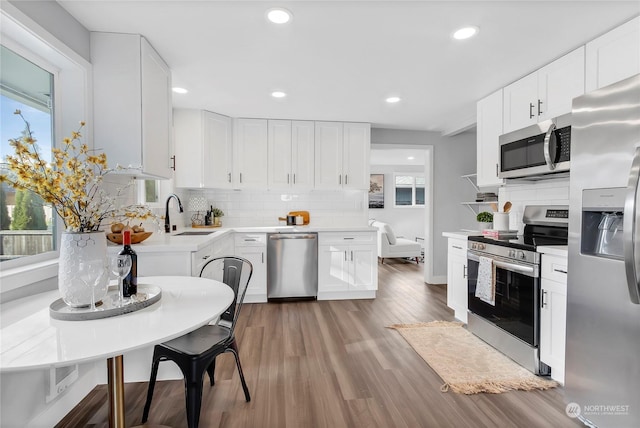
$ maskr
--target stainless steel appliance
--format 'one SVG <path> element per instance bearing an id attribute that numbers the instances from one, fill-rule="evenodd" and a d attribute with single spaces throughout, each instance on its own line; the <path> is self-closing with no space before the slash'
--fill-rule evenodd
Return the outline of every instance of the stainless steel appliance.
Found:
<path id="1" fill-rule="evenodd" d="M 273 233 L 267 235 L 267 299 L 316 298 L 318 286 L 318 244 L 317 233 Z"/>
<path id="2" fill-rule="evenodd" d="M 638 279 L 640 275 L 640 241 L 638 193 L 638 180 L 640 172 L 640 74 L 577 98 L 573 102 L 572 168 L 570 180 L 570 205 L 565 387 L 568 413 L 601 427 L 640 427 L 640 304 Z"/>
<path id="3" fill-rule="evenodd" d="M 568 230 L 568 206 L 526 206 L 523 218 L 525 225 L 523 234 L 514 239 L 495 239 L 482 236 L 469 236 L 468 241 L 468 327 L 470 331 L 524 367 L 536 374 L 545 375 L 550 374 L 550 368 L 539 360 L 540 308 L 540 262 L 541 256 L 535 249 L 542 245 L 566 245 Z M 480 257 L 489 259 L 495 270 L 495 296 L 492 304 L 477 296 L 476 289 L 479 284 Z"/>
<path id="4" fill-rule="evenodd" d="M 571 114 L 567 114 L 519 130 L 504 134 L 499 137 L 500 156 L 499 170 L 498 174 L 499 178 L 519 178 L 540 176 L 568 172 L 570 168 L 571 146 Z"/>

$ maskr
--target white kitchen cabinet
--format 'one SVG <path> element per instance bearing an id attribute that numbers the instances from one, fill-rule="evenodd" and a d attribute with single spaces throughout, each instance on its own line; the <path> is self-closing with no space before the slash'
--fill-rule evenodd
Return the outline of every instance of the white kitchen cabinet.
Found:
<path id="1" fill-rule="evenodd" d="M 375 298 L 377 287 L 377 247 L 376 232 L 367 232 L 335 233 L 327 232 L 319 233 L 318 262 L 318 273 L 319 277 L 318 294 L 318 300 L 337 299 L 366 298 Z"/>
<path id="2" fill-rule="evenodd" d="M 267 277 L 266 262 L 266 233 L 235 233 L 234 239 L 235 255 L 249 260 L 253 266 L 253 273 L 245 295 L 245 303 L 260 303 L 267 302 L 267 290 L 266 283 Z"/>
<path id="3" fill-rule="evenodd" d="M 176 158 L 175 183 L 176 187 L 193 188 L 215 188 L 219 189 L 232 188 L 232 121 L 229 117 L 203 110 L 183 109 L 175 109 L 173 114 Z"/>
<path id="4" fill-rule="evenodd" d="M 585 61 L 585 80 L 586 92 L 592 91 L 640 73 L 640 16 L 616 28 L 586 44 Z"/>
<path id="5" fill-rule="evenodd" d="M 465 323 L 467 322 L 468 293 L 467 288 L 467 241 L 463 239 L 449 238 L 448 241 L 447 281 L 447 306 L 454 310 L 455 317 Z"/>
<path id="6" fill-rule="evenodd" d="M 584 65 L 585 51 L 583 46 L 564 56 L 504 88 L 503 93 L 503 132 L 507 133 L 572 111 L 572 99 L 583 94 L 585 89 L 585 69 Z"/>
<path id="7" fill-rule="evenodd" d="M 360 123 L 315 122 L 315 189 L 355 189 L 368 190 L 369 186 L 370 142 L 370 124 Z"/>
<path id="8" fill-rule="evenodd" d="M 169 178 L 173 176 L 171 156 L 172 112 L 171 83 L 171 72 L 167 65 L 144 37 L 134 34 L 91 32 L 91 58 L 93 74 L 93 121 L 94 147 L 103 150 L 107 155 L 110 167 L 121 166 L 131 168 L 129 172 L 136 175 L 146 175 L 161 178 Z"/>
<path id="9" fill-rule="evenodd" d="M 541 301 L 540 324 L 540 357 L 541 361 L 551 367 L 551 377 L 560 383 L 564 384 L 565 360 L 566 325 L 567 289 L 567 258 L 553 255 L 543 254 L 541 265 Z"/>
<path id="10" fill-rule="evenodd" d="M 233 187 L 239 189 L 266 189 L 268 181 L 268 127 L 267 120 L 261 119 L 249 119 L 241 118 L 235 120 L 234 124 L 233 163 Z"/>
<path id="11" fill-rule="evenodd" d="M 500 186 L 504 183 L 503 179 L 498 178 L 500 149 L 499 151 L 499 137 L 503 132 L 503 92 L 502 89 L 477 102 L 477 168 L 476 185 L 481 188 L 486 187 L 496 187 Z"/>
<path id="12" fill-rule="evenodd" d="M 314 121 L 268 120 L 268 188 L 273 189 L 284 189 L 307 190 L 313 188 L 314 180 Z"/>

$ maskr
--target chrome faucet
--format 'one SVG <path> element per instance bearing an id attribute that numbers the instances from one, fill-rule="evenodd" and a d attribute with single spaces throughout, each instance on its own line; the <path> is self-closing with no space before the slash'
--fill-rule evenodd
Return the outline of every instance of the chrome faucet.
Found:
<path id="1" fill-rule="evenodd" d="M 183 207 L 179 198 L 176 194 L 171 194 L 167 197 L 166 204 L 165 220 L 164 225 L 165 233 L 170 233 L 171 229 L 170 219 L 169 214 L 169 203 L 171 199 L 171 198 L 175 198 L 178 204 L 180 213 L 184 212 Z"/>

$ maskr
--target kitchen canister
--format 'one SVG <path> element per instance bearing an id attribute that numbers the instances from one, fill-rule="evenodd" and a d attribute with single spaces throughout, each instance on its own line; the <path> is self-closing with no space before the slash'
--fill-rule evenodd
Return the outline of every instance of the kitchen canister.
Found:
<path id="1" fill-rule="evenodd" d="M 509 212 L 493 212 L 493 229 L 499 231 L 505 231 L 509 230 Z"/>

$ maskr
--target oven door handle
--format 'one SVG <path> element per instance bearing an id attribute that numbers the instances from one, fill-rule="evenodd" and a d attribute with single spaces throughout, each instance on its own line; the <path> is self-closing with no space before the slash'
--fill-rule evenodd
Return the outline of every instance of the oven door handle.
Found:
<path id="1" fill-rule="evenodd" d="M 495 267 L 518 273 L 530 277 L 535 278 L 539 278 L 539 273 L 535 266 L 526 264 L 514 263 L 493 258 L 492 259 Z M 467 256 L 468 260 L 476 261 L 479 262 L 479 257 L 476 253 L 468 252 Z"/>

